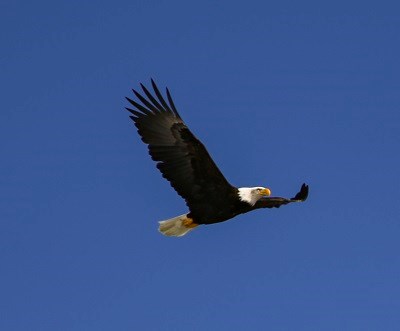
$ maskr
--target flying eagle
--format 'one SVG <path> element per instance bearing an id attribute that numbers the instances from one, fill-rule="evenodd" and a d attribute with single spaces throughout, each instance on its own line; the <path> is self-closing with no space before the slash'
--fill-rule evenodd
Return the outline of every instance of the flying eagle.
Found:
<path id="1" fill-rule="evenodd" d="M 276 208 L 294 202 L 301 202 L 306 200 L 308 195 L 308 186 L 303 184 L 299 192 L 292 198 L 270 197 L 271 193 L 270 189 L 263 187 L 246 187 L 236 188 L 229 183 L 218 168 L 202 143 L 196 138 L 183 121 L 174 104 L 168 88 L 166 89 L 167 103 L 153 80 L 151 81 L 155 96 L 151 94 L 146 87 L 140 84 L 147 99 L 135 90 L 133 92 L 142 104 L 128 98 L 127 99 L 136 109 L 126 108 L 132 115 L 130 116 L 138 130 L 143 142 L 147 144 L 151 158 L 157 162 L 157 167 L 175 190 L 186 202 L 189 212 L 173 218 L 159 222 L 159 231 L 166 236 L 182 236 L 202 224 L 211 224 L 226 221 L 238 215 L 260 208 Z"/>

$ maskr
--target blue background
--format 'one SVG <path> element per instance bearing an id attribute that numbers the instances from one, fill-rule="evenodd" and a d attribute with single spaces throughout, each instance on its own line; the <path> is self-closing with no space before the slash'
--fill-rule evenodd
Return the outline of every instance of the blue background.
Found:
<path id="1" fill-rule="evenodd" d="M 311 1 L 282 2 L 250 1 L 2 1 L 0 7 L 1 64 L 0 181 L 0 330 L 43 330 L 397 330 L 400 323 L 400 205 L 399 154 L 400 132 L 400 35 L 399 6 L 396 2 L 342 1 L 329 2 Z M 187 207 L 157 171 L 127 114 L 125 96 L 132 96 L 130 89 L 149 82 L 152 76 L 163 90 L 167 85 L 184 120 L 205 145 L 229 181 L 236 186 L 269 186 L 274 195 L 293 196 L 304 181 L 311 186 L 307 203 L 249 213 L 226 223 L 199 228 L 183 238 L 166 238 L 157 232 L 157 221 L 184 213 Z"/>

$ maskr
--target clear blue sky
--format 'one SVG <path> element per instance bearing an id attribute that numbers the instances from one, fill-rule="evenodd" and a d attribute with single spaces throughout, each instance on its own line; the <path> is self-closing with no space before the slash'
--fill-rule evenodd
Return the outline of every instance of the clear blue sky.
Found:
<path id="1" fill-rule="evenodd" d="M 1 117 L 0 126 L 0 331 L 197 330 L 398 330 L 400 323 L 400 151 L 400 25 L 397 2 L 342 1 L 336 2 L 300 1 L 274 3 L 263 1 L 5 1 L 0 4 Z M 157 171 L 125 110 L 125 99 L 140 82 L 149 83 L 152 76 L 161 87 L 169 86 L 182 117 L 206 146 L 230 182 L 238 186 L 269 186 L 275 195 L 293 196 L 304 181 L 311 186 L 307 203 L 249 213 L 226 223 L 199 228 L 182 239 L 164 237 L 157 232 L 157 221 L 184 213 L 187 207 Z"/>

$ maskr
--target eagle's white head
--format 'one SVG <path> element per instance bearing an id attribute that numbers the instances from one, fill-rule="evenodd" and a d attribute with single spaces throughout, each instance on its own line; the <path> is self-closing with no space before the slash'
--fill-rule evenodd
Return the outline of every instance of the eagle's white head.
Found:
<path id="1" fill-rule="evenodd" d="M 255 205 L 255 204 L 260 198 L 271 195 L 271 193 L 270 189 L 263 187 L 243 187 L 238 189 L 238 193 L 240 200 L 248 203 L 253 206 Z"/>

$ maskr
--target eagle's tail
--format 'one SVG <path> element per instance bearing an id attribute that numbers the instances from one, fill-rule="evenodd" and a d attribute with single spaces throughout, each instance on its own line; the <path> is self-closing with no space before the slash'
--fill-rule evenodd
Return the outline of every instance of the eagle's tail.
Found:
<path id="1" fill-rule="evenodd" d="M 159 223 L 159 231 L 163 234 L 167 236 L 175 236 L 179 237 L 184 235 L 186 234 L 198 226 L 198 224 L 194 222 L 191 218 L 187 217 L 187 213 L 167 220 L 161 221 Z"/>

